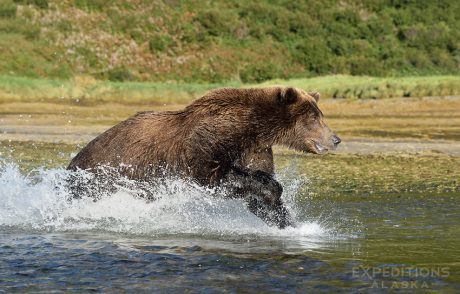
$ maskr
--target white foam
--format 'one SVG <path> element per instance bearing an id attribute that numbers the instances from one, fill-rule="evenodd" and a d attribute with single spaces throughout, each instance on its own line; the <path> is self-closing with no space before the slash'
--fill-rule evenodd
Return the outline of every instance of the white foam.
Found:
<path id="1" fill-rule="evenodd" d="M 144 200 L 135 197 L 128 191 L 119 191 L 95 202 L 91 199 L 85 198 L 71 201 L 67 200 L 67 193 L 63 182 L 68 173 L 63 169 L 39 169 L 23 176 L 15 163 L 0 163 L 0 227 L 17 227 L 29 229 L 56 231 L 86 231 L 91 230 L 144 235 L 172 234 L 229 235 L 251 235 L 291 237 L 323 237 L 331 234 L 331 228 L 326 227 L 319 221 L 313 220 L 301 223 L 297 227 L 281 230 L 267 225 L 248 210 L 242 200 L 231 200 L 218 197 L 205 189 L 176 180 L 171 180 L 163 191 L 157 192 L 158 200 L 148 203 Z M 293 200 L 301 182 L 291 180 L 289 185 L 285 186 L 284 200 L 294 217 L 297 211 Z"/>

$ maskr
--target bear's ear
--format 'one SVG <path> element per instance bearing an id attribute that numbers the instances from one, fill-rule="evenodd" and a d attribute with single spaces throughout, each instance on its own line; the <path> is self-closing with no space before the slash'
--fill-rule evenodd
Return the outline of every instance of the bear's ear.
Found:
<path id="1" fill-rule="evenodd" d="M 295 88 L 290 87 L 288 88 L 281 89 L 278 95 L 277 99 L 280 104 L 285 105 L 289 105 L 295 103 L 298 99 L 298 93 Z"/>
<path id="2" fill-rule="evenodd" d="M 313 91 L 315 92 L 308 92 L 309 95 L 313 97 L 316 101 L 317 102 L 319 101 L 320 97 L 320 96 L 319 92 Z"/>

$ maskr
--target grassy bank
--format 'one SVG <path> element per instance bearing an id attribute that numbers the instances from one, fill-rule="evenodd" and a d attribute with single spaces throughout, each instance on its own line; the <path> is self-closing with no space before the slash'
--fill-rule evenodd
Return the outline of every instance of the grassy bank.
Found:
<path id="1" fill-rule="evenodd" d="M 255 87 L 275 85 L 287 85 L 320 92 L 323 98 L 373 99 L 399 97 L 448 96 L 460 95 L 460 76 L 440 76 L 389 78 L 335 75 L 307 79 L 273 80 L 258 84 L 244 84 L 236 82 L 228 83 L 201 84 L 195 83 L 123 82 L 100 81 L 89 77 L 79 77 L 69 80 L 34 79 L 30 78 L 6 76 L 0 76 L 0 102 L 42 102 L 65 103 L 94 104 L 113 102 L 127 104 L 185 104 L 198 97 L 210 89 L 221 87 Z"/>
<path id="2" fill-rule="evenodd" d="M 102 80 L 123 81 L 158 81 L 211 82 L 240 81 L 251 83 L 280 78 L 287 79 L 336 74 L 383 76 L 402 75 L 459 74 L 460 2 L 445 0 L 436 1 L 326 0 L 292 1 L 230 1 L 224 0 L 208 1 L 68 0 L 1 0 L 0 5 L 0 73 L 31 77 L 70 78 L 76 75 L 88 75 Z"/>
<path id="3" fill-rule="evenodd" d="M 283 169 L 289 170 L 291 174 L 294 167 L 296 177 L 307 180 L 310 184 L 306 185 L 307 194 L 329 198 L 347 195 L 371 195 L 394 194 L 413 192 L 430 194 L 435 193 L 460 192 L 459 183 L 460 171 L 457 167 L 460 163 L 460 157 L 427 152 L 416 154 L 387 154 L 383 153 L 377 154 L 330 154 L 322 156 L 304 155 L 288 155 L 276 154 L 275 159 L 279 173 L 283 174 Z"/>

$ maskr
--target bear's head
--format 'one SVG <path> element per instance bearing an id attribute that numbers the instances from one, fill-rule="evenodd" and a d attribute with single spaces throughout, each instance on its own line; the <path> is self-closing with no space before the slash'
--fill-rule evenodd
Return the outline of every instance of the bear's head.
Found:
<path id="1" fill-rule="evenodd" d="M 341 140 L 326 124 L 322 113 L 317 104 L 320 96 L 318 92 L 306 92 L 300 89 L 292 88 L 281 88 L 277 98 L 279 104 L 285 107 L 291 120 L 291 124 L 287 130 L 283 132 L 279 139 L 279 143 L 286 146 L 300 151 L 317 154 L 323 154 L 330 150 L 336 149 Z"/>

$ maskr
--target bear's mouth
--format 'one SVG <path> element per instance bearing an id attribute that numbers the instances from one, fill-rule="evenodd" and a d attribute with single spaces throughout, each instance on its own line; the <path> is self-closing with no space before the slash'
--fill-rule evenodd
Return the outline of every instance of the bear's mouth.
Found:
<path id="1" fill-rule="evenodd" d="M 310 140 L 310 147 L 308 151 L 309 152 L 316 154 L 322 154 L 327 153 L 329 149 L 320 143 L 314 140 Z"/>
<path id="2" fill-rule="evenodd" d="M 314 146 L 316 150 L 319 153 L 317 154 L 322 154 L 327 152 L 328 150 L 329 149 L 319 143 L 315 141 L 314 142 Z"/>

